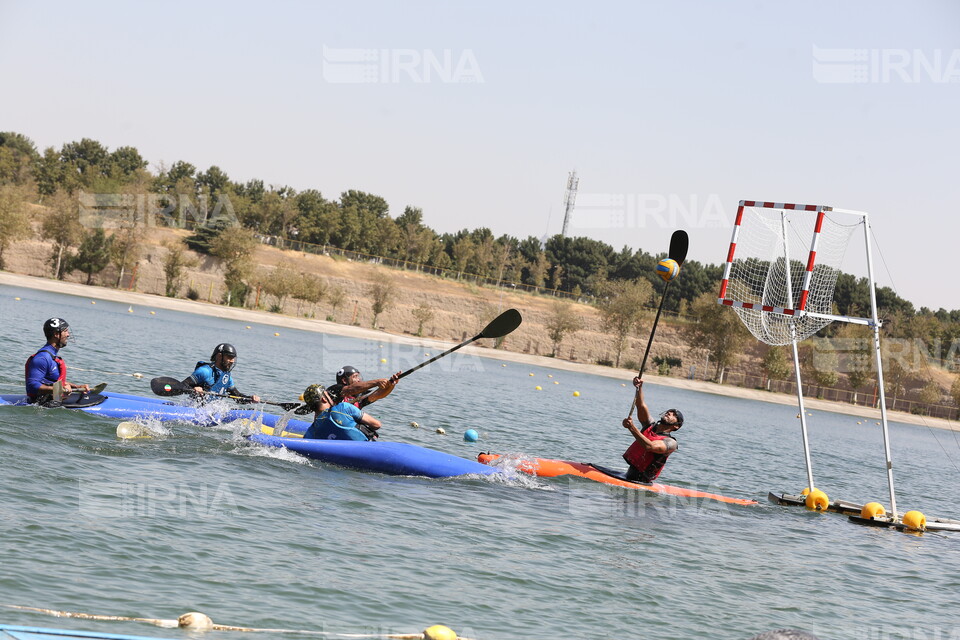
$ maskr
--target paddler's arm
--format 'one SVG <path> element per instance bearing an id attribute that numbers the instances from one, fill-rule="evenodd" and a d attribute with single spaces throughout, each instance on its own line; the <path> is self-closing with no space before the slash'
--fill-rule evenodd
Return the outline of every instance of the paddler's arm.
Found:
<path id="1" fill-rule="evenodd" d="M 363 413 L 359 419 L 358 422 L 374 430 L 379 430 L 382 426 L 380 421 L 367 413 Z"/>
<path id="2" fill-rule="evenodd" d="M 623 427 L 627 429 L 641 445 L 646 450 L 658 454 L 662 454 L 676 449 L 676 442 L 673 438 L 658 440 L 651 440 L 644 436 L 634 423 L 631 417 L 626 417 L 622 423 Z"/>
<path id="3" fill-rule="evenodd" d="M 636 399 L 637 417 L 642 425 L 649 425 L 652 421 L 650 411 L 644 400 L 642 386 L 643 382 L 640 377 L 634 377 L 633 382 L 636 389 Z"/>
<path id="4" fill-rule="evenodd" d="M 372 403 L 387 396 L 392 392 L 400 378 L 401 372 L 397 372 L 389 378 L 379 379 L 375 380 L 377 390 L 362 401 L 362 406 Z"/>

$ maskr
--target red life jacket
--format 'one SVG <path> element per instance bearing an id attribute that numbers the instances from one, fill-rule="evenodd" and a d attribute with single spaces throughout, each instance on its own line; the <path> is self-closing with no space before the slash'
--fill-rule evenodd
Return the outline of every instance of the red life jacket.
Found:
<path id="1" fill-rule="evenodd" d="M 66 382 L 67 368 L 64 360 L 55 353 L 51 352 L 51 355 L 55 363 L 57 364 L 59 373 L 57 381 L 62 382 Z M 36 353 L 30 356 L 25 363 L 25 379 L 29 374 L 30 365 L 35 356 L 46 349 L 51 345 L 45 345 Z M 36 395 L 32 397 L 28 395 L 28 399 L 32 401 L 36 399 Z"/>
<path id="2" fill-rule="evenodd" d="M 639 471 L 644 481 L 651 482 L 658 477 L 672 451 L 663 454 L 659 454 L 646 450 L 638 439 L 623 454 L 624 460 Z M 655 423 L 641 432 L 648 440 L 655 441 L 674 438 L 670 435 L 664 435 L 658 434 L 654 431 Z"/>

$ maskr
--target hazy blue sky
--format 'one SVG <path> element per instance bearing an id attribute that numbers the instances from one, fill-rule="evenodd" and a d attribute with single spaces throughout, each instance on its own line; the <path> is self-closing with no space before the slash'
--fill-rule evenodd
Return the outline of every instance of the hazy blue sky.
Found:
<path id="1" fill-rule="evenodd" d="M 723 261 L 737 202 L 743 198 L 830 205 L 869 211 L 877 242 L 878 280 L 919 306 L 960 308 L 960 289 L 955 282 L 960 208 L 960 2 L 347 2 L 0 2 L 0 129 L 22 132 L 43 148 L 90 136 L 111 148 L 134 145 L 153 166 L 185 159 L 202 169 L 216 163 L 236 182 L 258 177 L 269 184 L 318 189 L 330 199 L 352 188 L 382 195 L 398 216 L 406 205 L 422 206 L 426 223 L 440 232 L 481 226 L 520 237 L 560 232 L 566 173 L 575 168 L 580 175 L 580 207 L 571 224 L 571 233 L 654 252 L 665 251 L 671 230 L 686 227 L 691 237 L 690 257 L 710 264 Z M 845 269 L 857 273 L 863 268 L 853 260 Z"/>

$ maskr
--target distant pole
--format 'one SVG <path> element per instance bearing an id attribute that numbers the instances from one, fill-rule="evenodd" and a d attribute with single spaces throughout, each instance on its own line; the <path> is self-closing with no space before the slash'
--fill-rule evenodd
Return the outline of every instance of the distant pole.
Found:
<path id="1" fill-rule="evenodd" d="M 564 205 L 565 211 L 563 224 L 561 233 L 562 237 L 567 237 L 570 216 L 574 208 L 579 180 L 577 176 L 577 172 L 574 170 L 569 173 Z"/>

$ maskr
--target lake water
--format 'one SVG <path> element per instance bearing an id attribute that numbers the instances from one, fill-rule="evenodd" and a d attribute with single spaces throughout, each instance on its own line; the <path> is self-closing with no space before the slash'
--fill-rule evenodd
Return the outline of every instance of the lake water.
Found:
<path id="1" fill-rule="evenodd" d="M 248 445 L 230 429 L 174 425 L 156 439 L 119 441 L 112 421 L 76 412 L 25 407 L 0 409 L 0 524 L 4 569 L 0 575 L 0 603 L 114 615 L 172 618 L 188 610 L 204 611 L 218 623 L 345 633 L 413 633 L 440 622 L 473 639 L 688 638 L 744 639 L 763 630 L 798 627 L 824 638 L 959 638 L 960 534 L 911 534 L 856 526 L 840 516 L 771 505 L 767 491 L 798 493 L 806 484 L 795 408 L 650 385 L 647 400 L 655 412 L 678 406 L 687 420 L 662 481 L 761 501 L 751 508 L 676 499 L 574 480 L 529 478 L 432 480 L 355 472 Z M 332 371 L 349 362 L 370 379 L 426 360 L 426 350 L 205 317 L 146 308 L 0 286 L 0 392 L 20 393 L 24 359 L 43 344 L 41 323 L 53 314 L 68 319 L 77 339 L 63 351 L 74 381 L 109 382 L 111 390 L 148 395 L 150 376 L 185 376 L 221 341 L 233 342 L 241 353 L 235 374 L 239 389 L 282 401 L 294 400 L 310 382 L 332 383 Z M 384 422 L 383 438 L 426 446 L 469 458 L 482 451 L 565 458 L 616 466 L 631 437 L 618 423 L 630 405 L 631 388 L 614 379 L 454 354 L 404 379 L 393 395 L 370 408 Z M 874 421 L 817 411 L 810 419 L 815 478 L 833 499 L 887 502 L 881 434 Z M 929 516 L 959 517 L 960 442 L 954 433 L 895 423 L 891 425 L 899 510 L 919 509 Z M 182 638 L 187 633 L 128 622 L 68 621 L 4 609 L 2 622 Z M 477 444 L 461 440 L 467 427 L 482 433 Z M 222 631 L 216 637 L 252 637 Z"/>

